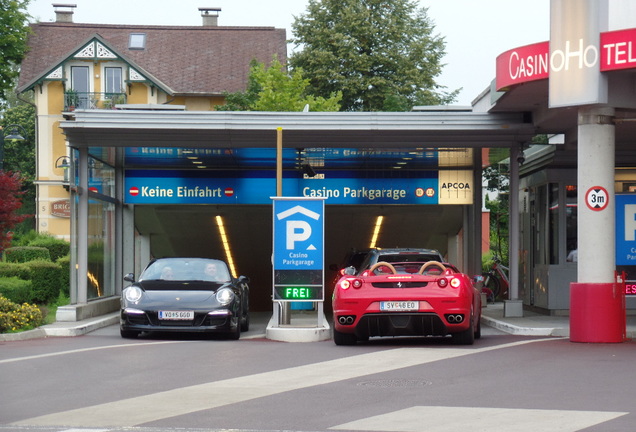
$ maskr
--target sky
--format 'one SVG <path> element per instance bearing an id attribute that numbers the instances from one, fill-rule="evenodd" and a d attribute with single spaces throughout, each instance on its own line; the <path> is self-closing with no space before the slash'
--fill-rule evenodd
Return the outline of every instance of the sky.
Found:
<path id="1" fill-rule="evenodd" d="M 510 0 L 418 0 L 420 7 L 428 8 L 428 15 L 435 26 L 435 33 L 446 38 L 446 55 L 441 61 L 445 65 L 441 75 L 435 80 L 449 91 L 462 88 L 455 105 L 468 105 L 486 88 L 495 77 L 495 64 L 497 56 L 508 50 L 526 45 L 549 40 L 549 0 L 518 1 Z M 179 0 L 71 0 L 67 2 L 47 0 L 32 0 L 27 10 L 34 20 L 45 22 L 55 21 L 53 3 L 75 4 L 73 21 L 79 23 L 199 26 L 203 22 L 198 7 L 220 7 L 219 26 L 264 26 L 287 29 L 287 39 L 292 37 L 292 25 L 294 17 L 305 13 L 308 0 Z M 288 46 L 288 53 L 293 52 L 293 46 Z"/>

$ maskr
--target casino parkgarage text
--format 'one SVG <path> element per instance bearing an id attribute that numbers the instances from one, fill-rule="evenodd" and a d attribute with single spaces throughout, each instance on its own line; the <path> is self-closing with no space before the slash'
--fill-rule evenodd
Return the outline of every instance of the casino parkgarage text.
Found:
<path id="1" fill-rule="evenodd" d="M 378 198 L 389 198 L 395 200 L 403 199 L 407 195 L 407 191 L 403 189 L 368 189 L 364 187 L 358 189 L 347 187 L 343 187 L 342 196 L 346 198 L 365 198 L 371 200 Z M 341 191 L 338 189 L 332 189 L 325 187 L 316 189 L 309 187 L 305 187 L 303 190 L 303 197 L 339 198 L 341 195 Z"/>

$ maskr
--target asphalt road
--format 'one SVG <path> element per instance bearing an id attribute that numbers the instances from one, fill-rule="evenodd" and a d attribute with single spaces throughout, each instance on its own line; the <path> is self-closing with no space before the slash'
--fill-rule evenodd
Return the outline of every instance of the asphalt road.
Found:
<path id="1" fill-rule="evenodd" d="M 455 346 L 444 339 L 376 339 L 353 347 L 337 346 L 331 341 L 304 343 L 284 343 L 258 338 L 233 341 L 187 337 L 154 336 L 133 340 L 122 340 L 115 325 L 79 337 L 40 339 L 0 343 L 0 431 L 58 431 L 87 432 L 124 431 L 149 432 L 172 431 L 453 431 L 632 431 L 636 422 L 634 403 L 636 399 L 636 343 L 606 344 L 576 344 L 560 338 L 538 338 L 508 335 L 484 326 L 483 337 L 472 346 Z"/>

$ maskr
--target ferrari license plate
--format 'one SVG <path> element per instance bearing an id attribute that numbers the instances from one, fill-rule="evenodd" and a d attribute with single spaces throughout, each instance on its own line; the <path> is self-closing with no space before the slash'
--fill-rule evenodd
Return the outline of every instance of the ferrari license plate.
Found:
<path id="1" fill-rule="evenodd" d="M 194 320 L 194 311 L 159 311 L 159 319 L 164 320 Z"/>
<path id="2" fill-rule="evenodd" d="M 380 309 L 383 311 L 417 311 L 419 308 L 419 301 L 385 301 L 380 303 Z"/>

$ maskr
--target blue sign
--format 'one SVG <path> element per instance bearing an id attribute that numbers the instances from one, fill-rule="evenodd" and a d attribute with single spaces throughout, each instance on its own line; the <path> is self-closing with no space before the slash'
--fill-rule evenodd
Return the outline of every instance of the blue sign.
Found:
<path id="1" fill-rule="evenodd" d="M 273 207 L 274 215 L 274 224 L 273 228 L 274 238 L 274 270 L 323 270 L 324 240 L 324 199 L 275 198 Z"/>
<path id="2" fill-rule="evenodd" d="M 229 176 L 212 178 L 196 176 L 179 171 L 141 170 L 126 170 L 124 200 L 128 204 L 270 204 L 272 196 L 276 194 L 276 180 L 271 173 L 263 172 Z M 343 175 L 326 178 L 303 178 L 294 172 L 294 177 L 283 177 L 283 195 L 323 200 L 328 204 L 346 205 L 365 204 L 438 204 L 441 187 L 437 172 L 422 172 L 418 178 L 386 178 L 380 177 L 356 178 Z"/>
<path id="3" fill-rule="evenodd" d="M 616 202 L 615 214 L 616 240 L 616 265 L 636 265 L 636 195 L 632 194 L 626 195 L 616 194 L 615 198 Z"/>

